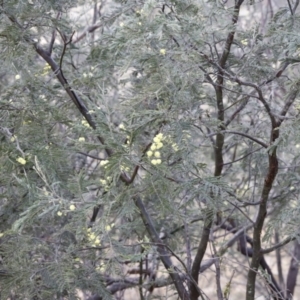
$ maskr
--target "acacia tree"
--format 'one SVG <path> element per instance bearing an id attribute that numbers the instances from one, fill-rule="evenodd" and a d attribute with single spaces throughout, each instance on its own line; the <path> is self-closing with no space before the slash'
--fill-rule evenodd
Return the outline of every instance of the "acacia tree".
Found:
<path id="1" fill-rule="evenodd" d="M 3 299 L 74 299 L 85 296 L 91 299 L 169 298 L 174 299 L 227 299 L 237 297 L 238 280 L 244 280 L 243 294 L 246 300 L 252 300 L 258 293 L 273 299 L 290 299 L 294 296 L 300 256 L 298 211 L 300 207 L 298 195 L 298 148 L 300 144 L 298 111 L 299 71 L 298 66 L 300 51 L 298 1 L 283 3 L 281 7 L 271 1 L 265 4 L 237 0 L 233 2 L 179 1 L 44 1 L 2 1 L 1 6 L 1 114 L 0 179 L 1 189 L 0 286 Z M 205 283 L 202 274 L 213 277 L 213 293 Z M 275 269 L 266 261 L 272 254 L 277 264 Z M 290 270 L 283 269 L 290 259 Z M 232 268 L 232 272 L 226 271 L 225 266 Z"/>

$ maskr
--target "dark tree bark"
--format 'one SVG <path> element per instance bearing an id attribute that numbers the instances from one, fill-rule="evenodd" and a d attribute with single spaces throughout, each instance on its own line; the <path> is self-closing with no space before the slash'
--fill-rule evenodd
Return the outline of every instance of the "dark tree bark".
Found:
<path id="1" fill-rule="evenodd" d="M 299 271 L 300 251 L 300 245 L 298 241 L 296 240 L 294 243 L 294 249 L 288 273 L 287 280 L 287 288 L 286 292 L 287 296 L 287 299 L 292 299 L 293 297 L 297 279 L 298 271 Z"/>

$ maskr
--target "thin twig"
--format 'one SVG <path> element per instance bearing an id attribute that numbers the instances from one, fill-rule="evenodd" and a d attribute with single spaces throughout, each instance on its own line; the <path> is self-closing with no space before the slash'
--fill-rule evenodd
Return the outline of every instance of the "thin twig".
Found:
<path id="1" fill-rule="evenodd" d="M 190 273 L 191 269 L 192 260 L 191 255 L 191 245 L 190 240 L 189 227 L 185 219 L 184 222 L 184 237 L 186 248 L 187 261 L 187 265 L 188 273 Z"/>
<path id="2" fill-rule="evenodd" d="M 54 28 L 52 32 L 52 34 L 48 50 L 49 55 L 51 56 L 53 48 L 55 42 L 56 34 L 56 28 Z M 56 17 L 56 19 L 59 19 L 61 15 L 61 11 L 60 13 L 59 11 Z"/>
<path id="3" fill-rule="evenodd" d="M 151 239 L 152 243 L 154 243 L 158 246 L 157 250 L 160 256 L 160 258 L 163 263 L 165 267 L 169 272 L 170 277 L 171 277 L 176 288 L 179 296 L 182 300 L 186 300 L 190 299 L 189 295 L 181 279 L 166 250 L 168 246 L 163 243 L 158 234 L 156 230 L 152 220 L 149 215 L 140 197 L 136 196 L 134 199 L 135 204 L 139 210 L 145 227 Z M 182 261 L 183 265 L 184 267 L 184 263 Z M 177 259 L 179 258 L 175 256 Z M 179 260 L 180 262 L 180 257 Z M 170 248 L 169 249 L 170 252 Z"/>
<path id="4" fill-rule="evenodd" d="M 262 147 L 259 148 L 254 150 L 248 153 L 240 158 L 235 160 L 231 162 L 225 163 L 222 165 L 226 166 L 224 165 L 229 165 L 244 159 L 245 158 L 250 155 L 262 149 Z"/>
<path id="5" fill-rule="evenodd" d="M 295 14 L 293 12 L 293 10 L 291 6 L 290 0 L 287 0 L 288 4 L 291 14 L 291 15 Z"/>
<path id="6" fill-rule="evenodd" d="M 220 261 L 220 257 L 217 256 L 217 252 L 214 241 L 211 243 L 213 250 L 213 257 L 216 258 L 214 262 L 215 266 L 216 274 L 215 279 L 216 277 L 216 282 L 217 290 L 218 300 L 223 300 L 223 295 L 221 285 L 221 276 Z"/>
<path id="7" fill-rule="evenodd" d="M 67 42 L 66 37 L 62 32 L 60 32 L 57 28 L 57 30 L 59 33 L 62 39 L 64 44 L 63 47 L 62 53 L 60 59 L 59 66 L 62 73 L 62 69 L 63 57 L 64 57 L 67 46 L 69 44 L 72 42 L 73 34 L 74 36 L 75 32 L 74 30 L 73 33 L 72 33 L 70 38 Z"/>
<path id="8" fill-rule="evenodd" d="M 278 273 L 278 276 L 279 282 L 282 288 L 286 287 L 285 286 L 285 284 L 284 277 L 282 267 L 282 260 L 280 248 L 277 248 L 275 254 L 276 252 L 276 261 Z M 275 232 L 275 243 L 279 243 L 279 234 L 277 229 Z"/>
<path id="9" fill-rule="evenodd" d="M 294 15 L 299 4 L 300 0 L 296 0 L 295 4 L 293 8 L 293 13 Z"/>
<path id="10" fill-rule="evenodd" d="M 225 123 L 225 127 L 229 127 L 228 126 L 235 118 L 246 106 L 248 102 L 249 98 L 248 96 L 246 99 L 242 100 L 242 103 L 241 104 L 236 110 L 228 119 Z"/>
<path id="11" fill-rule="evenodd" d="M 101 22 L 97 23 L 88 27 L 84 32 L 73 41 L 73 45 L 74 44 L 78 42 L 84 38 L 89 33 L 95 32 L 94 31 L 102 26 Z"/>
<path id="12" fill-rule="evenodd" d="M 287 244 L 296 239 L 296 237 L 292 237 L 290 236 L 288 237 L 282 241 L 276 244 L 271 247 L 265 249 L 261 249 L 261 251 L 259 251 L 263 254 L 266 254 L 274 251 L 275 250 L 280 248 Z"/>
<path id="13" fill-rule="evenodd" d="M 220 132 L 226 133 L 230 133 L 240 135 L 248 138 L 249 139 L 254 141 L 259 144 L 265 148 L 268 148 L 268 146 L 265 142 L 261 141 L 256 138 L 244 133 L 235 131 L 227 130 L 223 130 Z M 207 136 L 208 137 L 213 136 L 219 134 L 217 133 L 212 133 Z"/>

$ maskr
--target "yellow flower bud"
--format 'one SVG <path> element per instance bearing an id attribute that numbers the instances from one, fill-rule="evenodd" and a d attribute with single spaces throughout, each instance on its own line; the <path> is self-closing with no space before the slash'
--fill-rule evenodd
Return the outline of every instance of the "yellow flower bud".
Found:
<path id="1" fill-rule="evenodd" d="M 163 147 L 163 143 L 160 142 L 156 144 L 156 149 L 159 149 Z"/>
<path id="2" fill-rule="evenodd" d="M 147 156 L 150 157 L 154 154 L 153 153 L 152 151 L 147 151 Z"/>
<path id="3" fill-rule="evenodd" d="M 161 156 L 160 152 L 159 151 L 155 151 L 154 155 L 156 158 L 160 158 Z"/>
<path id="4" fill-rule="evenodd" d="M 107 181 L 103 179 L 100 179 L 100 183 L 103 185 L 106 185 L 107 183 Z"/>
<path id="5" fill-rule="evenodd" d="M 106 165 L 109 161 L 107 160 L 103 160 L 100 162 L 100 166 L 102 166 Z"/>
<path id="6" fill-rule="evenodd" d="M 166 49 L 160 49 L 160 54 L 165 55 L 166 53 Z"/>
<path id="7" fill-rule="evenodd" d="M 24 158 L 20 157 L 19 157 L 15 160 L 18 162 L 23 165 L 27 164 L 26 163 L 26 160 Z"/>
<path id="8" fill-rule="evenodd" d="M 174 144 L 173 142 L 172 147 L 174 151 L 178 151 L 179 149 L 178 145 L 175 143 Z"/>
<path id="9" fill-rule="evenodd" d="M 156 165 L 156 161 L 158 161 L 156 159 L 152 159 L 151 162 L 151 164 Z"/>
<path id="10" fill-rule="evenodd" d="M 69 208 L 72 212 L 73 211 L 77 208 L 76 207 L 73 203 L 72 206 L 71 204 Z"/>
<path id="11" fill-rule="evenodd" d="M 99 247 L 100 243 L 100 239 L 98 238 L 94 241 L 94 245 L 98 245 Z"/>

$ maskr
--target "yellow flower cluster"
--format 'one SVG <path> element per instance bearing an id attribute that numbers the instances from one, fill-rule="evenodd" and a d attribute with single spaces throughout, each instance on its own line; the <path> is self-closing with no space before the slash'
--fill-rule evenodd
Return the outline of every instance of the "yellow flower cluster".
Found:
<path id="1" fill-rule="evenodd" d="M 73 204 L 69 206 L 69 209 L 72 211 L 74 211 L 76 208 L 77 207 Z"/>
<path id="2" fill-rule="evenodd" d="M 115 225 L 113 222 L 111 225 L 107 225 L 105 226 L 105 230 L 108 232 L 112 230 L 112 229 Z"/>
<path id="3" fill-rule="evenodd" d="M 172 146 L 173 149 L 176 153 L 179 149 L 179 148 L 177 144 L 175 143 L 173 143 Z"/>
<path id="4" fill-rule="evenodd" d="M 85 140 L 85 138 L 83 137 L 79 137 L 78 141 L 80 142 L 84 142 Z"/>
<path id="5" fill-rule="evenodd" d="M 45 186 L 42 188 L 42 190 L 44 195 L 47 196 L 49 195 L 49 192 L 47 190 Z"/>
<path id="6" fill-rule="evenodd" d="M 105 264 L 101 264 L 95 268 L 95 270 L 101 272 L 105 272 L 106 268 L 106 265 Z"/>
<path id="7" fill-rule="evenodd" d="M 101 186 L 102 184 L 103 186 L 105 191 L 108 191 L 110 187 L 111 179 L 111 177 L 109 176 L 107 177 L 105 178 L 107 179 L 100 179 Z"/>
<path id="8" fill-rule="evenodd" d="M 103 185 L 106 185 L 107 183 L 108 182 L 104 179 L 100 179 L 100 183 Z"/>
<path id="9" fill-rule="evenodd" d="M 160 49 L 160 53 L 161 55 L 165 55 L 166 53 L 166 49 Z"/>
<path id="10" fill-rule="evenodd" d="M 163 145 L 162 141 L 164 138 L 162 133 L 158 133 L 153 139 L 153 142 L 151 146 L 149 151 L 147 151 L 147 154 L 148 158 L 152 158 L 151 160 L 151 164 L 156 165 L 158 165 L 162 163 L 160 151 L 157 151 L 163 147 Z"/>
<path id="11" fill-rule="evenodd" d="M 51 71 L 51 66 L 48 64 L 46 64 L 42 71 L 42 74 L 40 75 L 45 76 L 49 73 L 50 69 Z"/>
<path id="12" fill-rule="evenodd" d="M 61 217 L 62 215 L 67 216 L 67 213 L 66 212 L 58 211 L 57 214 L 57 216 Z M 75 205 L 73 205 L 70 206 L 71 211 L 72 210 L 75 210 L 76 209 Z M 71 206 L 73 207 L 72 208 L 75 207 L 73 208 L 75 209 L 71 209 Z M 62 202 L 60 201 L 59 201 L 60 203 Z"/>
<path id="13" fill-rule="evenodd" d="M 243 39 L 242 41 L 241 39 L 241 44 L 245 46 L 249 45 L 248 44 L 248 39 Z"/>
<path id="14" fill-rule="evenodd" d="M 86 78 L 88 78 L 93 77 L 93 73 L 91 72 L 87 73 L 83 73 L 83 77 Z"/>
<path id="15" fill-rule="evenodd" d="M 23 165 L 27 164 L 26 163 L 26 160 L 24 158 L 20 157 L 19 157 L 15 160 L 18 162 Z"/>
<path id="16" fill-rule="evenodd" d="M 121 165 L 120 168 L 121 171 L 125 172 L 129 172 L 130 170 L 131 169 L 127 166 Z"/>
<path id="17" fill-rule="evenodd" d="M 56 214 L 60 217 L 63 215 L 67 216 L 65 215 L 68 215 L 64 212 L 63 214 L 63 212 L 59 210 Z M 71 204 L 69 207 L 70 210 L 73 211 L 77 208 L 76 207 L 74 204 Z M 60 201 L 59 201 L 60 203 L 62 202 Z"/>
<path id="18" fill-rule="evenodd" d="M 173 137 L 172 139 L 171 135 L 168 135 L 165 139 L 168 145 L 170 145 L 174 151 L 175 152 L 179 151 L 180 147 L 179 146 L 175 141 L 174 143 Z M 186 141 L 191 139 L 191 136 L 188 130 L 183 130 L 183 137 L 182 141 Z"/>
<path id="19" fill-rule="evenodd" d="M 103 160 L 100 162 L 100 166 L 104 166 L 105 169 L 108 167 L 106 166 L 109 162 L 109 160 Z"/>
<path id="20" fill-rule="evenodd" d="M 31 120 L 25 121 L 24 119 L 23 124 L 24 125 L 28 125 L 32 123 L 32 121 Z"/>
<path id="21" fill-rule="evenodd" d="M 93 233 L 91 228 L 88 228 L 87 231 L 87 235 L 89 243 L 91 243 L 92 246 L 95 247 L 99 246 L 101 243 L 100 239 L 98 238 L 100 237 L 96 237 L 95 233 Z"/>
<path id="22" fill-rule="evenodd" d="M 89 124 L 86 120 L 82 120 L 81 123 L 82 125 L 87 127 L 91 127 Z"/>

